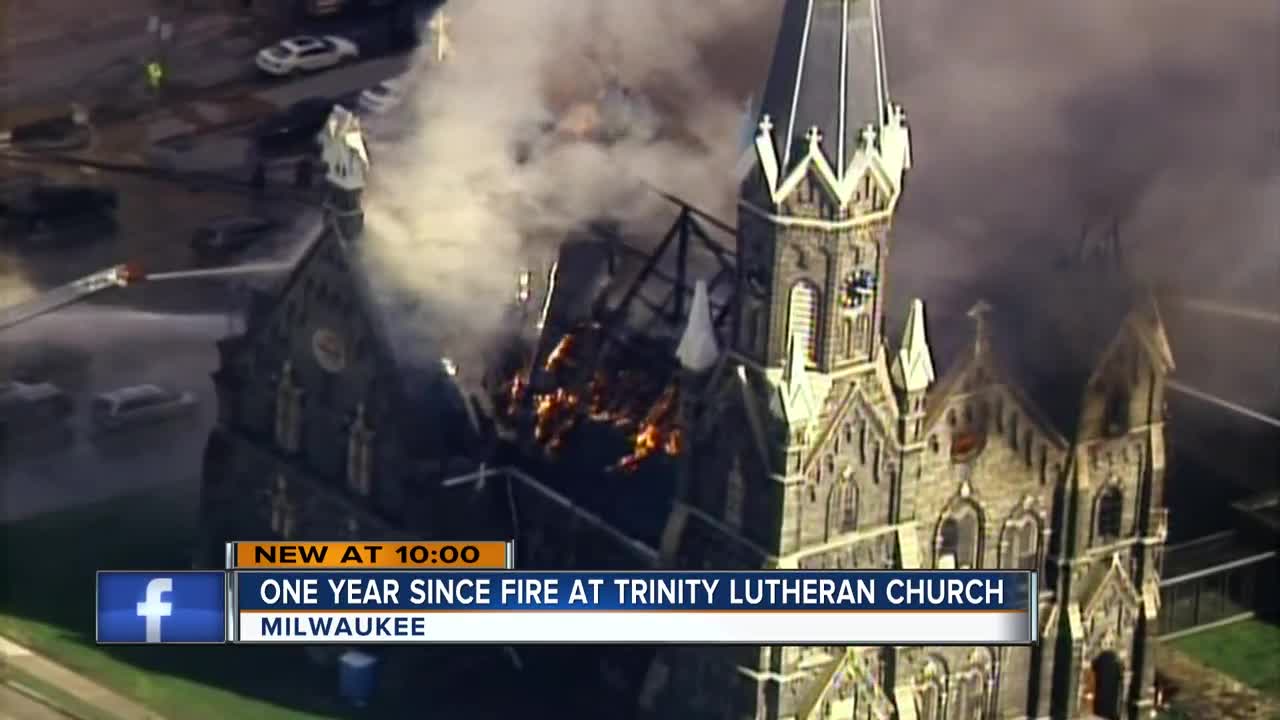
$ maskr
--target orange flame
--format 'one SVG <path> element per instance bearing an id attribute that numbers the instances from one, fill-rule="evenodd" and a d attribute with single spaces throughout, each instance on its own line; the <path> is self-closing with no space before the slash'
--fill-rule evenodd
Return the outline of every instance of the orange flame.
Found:
<path id="1" fill-rule="evenodd" d="M 678 455 L 682 449 L 682 431 L 675 425 L 678 389 L 674 383 L 665 388 L 662 394 L 649 410 L 633 439 L 632 452 L 618 461 L 615 467 L 628 472 L 636 470 L 644 460 L 660 451 L 669 455 Z"/>
<path id="2" fill-rule="evenodd" d="M 549 354 L 544 365 L 545 370 L 549 372 L 554 372 L 564 365 L 569 358 L 569 353 L 573 350 L 575 342 L 575 338 L 573 334 L 565 334 Z"/>
<path id="3" fill-rule="evenodd" d="M 635 471 L 644 460 L 657 454 L 677 455 L 684 449 L 682 430 L 676 426 L 678 390 L 674 383 L 660 390 L 649 374 L 626 370 L 613 374 L 597 371 L 581 391 L 562 386 L 533 396 L 534 424 L 533 430 L 534 440 L 550 455 L 562 448 L 566 438 L 583 420 L 611 424 L 617 429 L 631 434 L 631 449 L 611 469 Z M 578 339 L 572 332 L 561 338 L 544 363 L 545 371 L 552 373 L 575 362 L 573 354 Z M 529 370 L 522 370 L 510 379 L 508 400 L 511 413 L 516 410 L 529 388 Z"/>

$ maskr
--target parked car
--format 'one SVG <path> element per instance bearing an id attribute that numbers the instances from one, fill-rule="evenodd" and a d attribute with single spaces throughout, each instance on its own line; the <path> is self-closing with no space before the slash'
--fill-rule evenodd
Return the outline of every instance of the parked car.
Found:
<path id="1" fill-rule="evenodd" d="M 72 401 L 62 389 L 52 383 L 34 383 L 6 382 L 0 384 L 0 455 L 45 440 L 58 440 L 69 439 L 71 434 L 69 423 L 74 407 Z"/>
<path id="2" fill-rule="evenodd" d="M 362 112 L 377 115 L 383 114 L 402 104 L 407 88 L 407 75 L 401 75 L 382 82 L 365 90 L 360 94 L 357 105 L 358 109 Z"/>
<path id="3" fill-rule="evenodd" d="M 96 430 L 107 431 L 177 419 L 191 413 L 199 402 L 192 392 L 180 392 L 149 384 L 122 388 L 94 396 L 91 407 L 91 419 Z"/>
<path id="4" fill-rule="evenodd" d="M 256 57 L 256 65 L 262 72 L 275 76 L 288 76 L 298 73 L 326 69 L 359 57 L 359 50 L 356 44 L 348 39 L 336 36 L 307 36 L 303 35 L 287 38 L 269 47 L 260 50 Z"/>
<path id="5" fill-rule="evenodd" d="M 92 138 L 92 133 L 88 123 L 75 113 L 43 119 L 15 126 L 10 132 L 9 141 L 13 148 L 25 151 L 67 151 L 83 149 L 89 145 Z"/>
<path id="6" fill-rule="evenodd" d="M 318 136 L 323 129 L 336 103 L 330 98 L 314 97 L 299 101 L 262 122 L 255 131 L 255 144 L 260 155 L 275 156 L 284 154 L 312 152 L 318 148 Z"/>
<path id="7" fill-rule="evenodd" d="M 224 216 L 213 220 L 196 230 L 191 241 L 192 249 L 199 255 L 207 257 L 222 257 L 243 251 L 266 236 L 278 226 L 277 222 L 269 218 L 254 216 Z"/>
<path id="8" fill-rule="evenodd" d="M 21 245 L 37 247 L 49 247 L 77 241 L 89 241 L 113 235 L 118 228 L 115 216 L 118 200 L 114 190 L 86 185 L 51 185 L 34 184 L 13 188 L 0 196 L 0 236 L 12 240 Z"/>

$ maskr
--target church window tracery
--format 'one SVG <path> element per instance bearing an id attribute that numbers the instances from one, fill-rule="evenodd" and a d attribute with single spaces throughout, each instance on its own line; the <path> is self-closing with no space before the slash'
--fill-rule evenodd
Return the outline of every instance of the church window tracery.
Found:
<path id="1" fill-rule="evenodd" d="M 274 481 L 270 506 L 270 527 L 272 532 L 282 539 L 290 539 L 293 535 L 295 516 L 295 510 L 288 493 L 288 482 L 283 474 L 278 474 Z"/>
<path id="2" fill-rule="evenodd" d="M 918 675 L 915 684 L 916 713 L 918 720 L 945 720 L 945 703 L 946 673 L 939 663 L 930 661 Z"/>
<path id="3" fill-rule="evenodd" d="M 955 679 L 956 691 L 956 705 L 951 714 L 952 720 L 985 720 L 989 695 L 987 672 L 984 668 L 976 666 Z"/>
<path id="4" fill-rule="evenodd" d="M 368 496 L 372 489 L 373 448 L 374 432 L 368 423 L 364 404 L 359 404 L 348 433 L 346 478 L 348 486 L 357 495 Z"/>
<path id="5" fill-rule="evenodd" d="M 850 532 L 857 528 L 857 487 L 851 482 L 845 482 L 842 490 L 841 511 L 841 519 L 840 523 L 842 532 Z"/>
<path id="6" fill-rule="evenodd" d="M 1118 385 L 1110 389 L 1106 397 L 1105 414 L 1105 433 L 1110 437 L 1116 437 L 1125 433 L 1129 427 L 1130 417 L 1130 397 L 1126 388 Z"/>
<path id="7" fill-rule="evenodd" d="M 277 446 L 287 452 L 297 452 L 300 444 L 304 390 L 295 383 L 292 362 L 286 362 L 283 367 L 277 387 L 275 413 L 274 436 Z"/>
<path id="8" fill-rule="evenodd" d="M 1009 569 L 1038 570 L 1040 566 L 1039 562 L 1042 528 L 1039 519 L 1031 513 L 1026 513 L 1009 521 L 1006 525 L 1003 545 L 1005 553 L 1004 566 Z"/>
<path id="9" fill-rule="evenodd" d="M 972 569 L 978 567 L 982 527 L 980 515 L 977 509 L 971 502 L 965 501 L 955 505 L 946 513 L 939 524 L 936 539 L 935 566 L 940 569 Z"/>
<path id="10" fill-rule="evenodd" d="M 744 517 L 744 505 L 745 495 L 744 480 L 742 475 L 741 460 L 735 456 L 734 463 L 728 475 L 728 482 L 725 501 L 725 520 L 731 528 L 738 529 L 742 528 Z"/>
<path id="11" fill-rule="evenodd" d="M 1109 485 L 1100 492 L 1097 504 L 1096 534 L 1099 539 L 1105 541 L 1119 539 L 1122 534 L 1123 512 L 1124 499 L 1122 490 L 1116 485 Z"/>
<path id="12" fill-rule="evenodd" d="M 787 342 L 796 341 L 800 342 L 805 352 L 805 358 L 808 363 L 816 363 L 819 320 L 819 292 L 812 282 L 802 279 L 791 288 L 789 300 L 788 331 Z"/>

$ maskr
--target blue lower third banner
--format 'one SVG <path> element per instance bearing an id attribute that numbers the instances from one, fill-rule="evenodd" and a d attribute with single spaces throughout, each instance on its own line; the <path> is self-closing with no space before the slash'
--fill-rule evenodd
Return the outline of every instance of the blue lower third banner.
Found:
<path id="1" fill-rule="evenodd" d="M 633 572 L 443 571 L 236 571 L 234 641 L 252 643 L 453 643 L 457 644 L 594 643 L 896 645 L 1017 645 L 1037 642 L 1036 577 L 1026 571 L 859 571 Z"/>
<path id="2" fill-rule="evenodd" d="M 126 571 L 100 571 L 97 576 L 96 639 L 99 644 L 138 643 L 224 643 L 227 639 L 227 577 L 224 571 L 162 571 L 148 572 Z"/>

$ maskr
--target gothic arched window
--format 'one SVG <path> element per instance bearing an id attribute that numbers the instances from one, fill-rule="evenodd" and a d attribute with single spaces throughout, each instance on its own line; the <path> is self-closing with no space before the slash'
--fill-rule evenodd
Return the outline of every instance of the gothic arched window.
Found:
<path id="1" fill-rule="evenodd" d="M 291 362 L 286 362 L 282 370 L 276 393 L 274 435 L 277 445 L 286 452 L 296 452 L 299 448 L 301 437 L 303 391 L 295 381 L 293 368 Z"/>
<path id="2" fill-rule="evenodd" d="M 1102 490 L 1097 502 L 1097 511 L 1096 532 L 1100 540 L 1114 540 L 1120 538 L 1122 534 L 1123 512 L 1123 494 L 1120 488 L 1113 486 L 1108 486 Z"/>
<path id="3" fill-rule="evenodd" d="M 1130 395 L 1126 388 L 1118 386 L 1111 388 L 1106 397 L 1105 414 L 1105 431 L 1108 436 L 1115 437 L 1124 434 L 1128 428 L 1130 417 Z"/>
<path id="4" fill-rule="evenodd" d="M 804 349 L 807 362 L 816 364 L 819 320 L 819 294 L 815 285 L 807 280 L 800 280 L 790 290 L 787 341 L 798 340 Z"/>
<path id="5" fill-rule="evenodd" d="M 739 529 L 743 526 L 744 514 L 745 489 L 740 457 L 735 456 L 733 465 L 728 475 L 726 491 L 724 512 L 726 523 L 734 529 Z"/>
<path id="6" fill-rule="evenodd" d="M 945 720 L 945 703 L 946 673 L 936 662 L 930 661 L 918 675 L 915 683 L 916 717 L 920 720 Z"/>
<path id="7" fill-rule="evenodd" d="M 271 493 L 270 508 L 270 530 L 282 539 L 290 539 L 293 534 L 295 520 L 293 503 L 289 495 L 287 478 L 281 473 L 275 477 Z"/>
<path id="8" fill-rule="evenodd" d="M 843 349 L 843 353 L 846 357 L 853 355 L 854 339 L 854 325 L 852 319 L 846 318 L 842 321 L 841 340 L 841 345 Z"/>
<path id="9" fill-rule="evenodd" d="M 840 512 L 840 526 L 842 532 L 850 532 L 857 528 L 857 487 L 851 482 L 846 482 L 843 489 Z"/>
<path id="10" fill-rule="evenodd" d="M 1003 562 L 1004 567 L 1009 569 L 1038 570 L 1041 535 L 1041 523 L 1034 515 L 1025 514 L 1008 522 L 1005 528 L 1004 548 L 1005 556 Z"/>
<path id="11" fill-rule="evenodd" d="M 985 671 L 981 668 L 976 667 L 965 674 L 955 679 L 956 691 L 956 704 L 950 717 L 954 720 L 985 720 L 986 714 L 988 684 Z"/>
<path id="12" fill-rule="evenodd" d="M 347 457 L 347 481 L 349 489 L 361 496 L 368 496 L 372 488 L 373 446 L 374 433 L 368 422 L 364 405 L 360 404 L 357 408 L 356 414 L 348 430 Z"/>
<path id="13" fill-rule="evenodd" d="M 977 567 L 980 552 L 981 520 L 976 507 L 966 502 L 956 506 L 945 515 L 939 525 L 936 541 L 936 567 L 940 569 L 972 569 Z"/>

